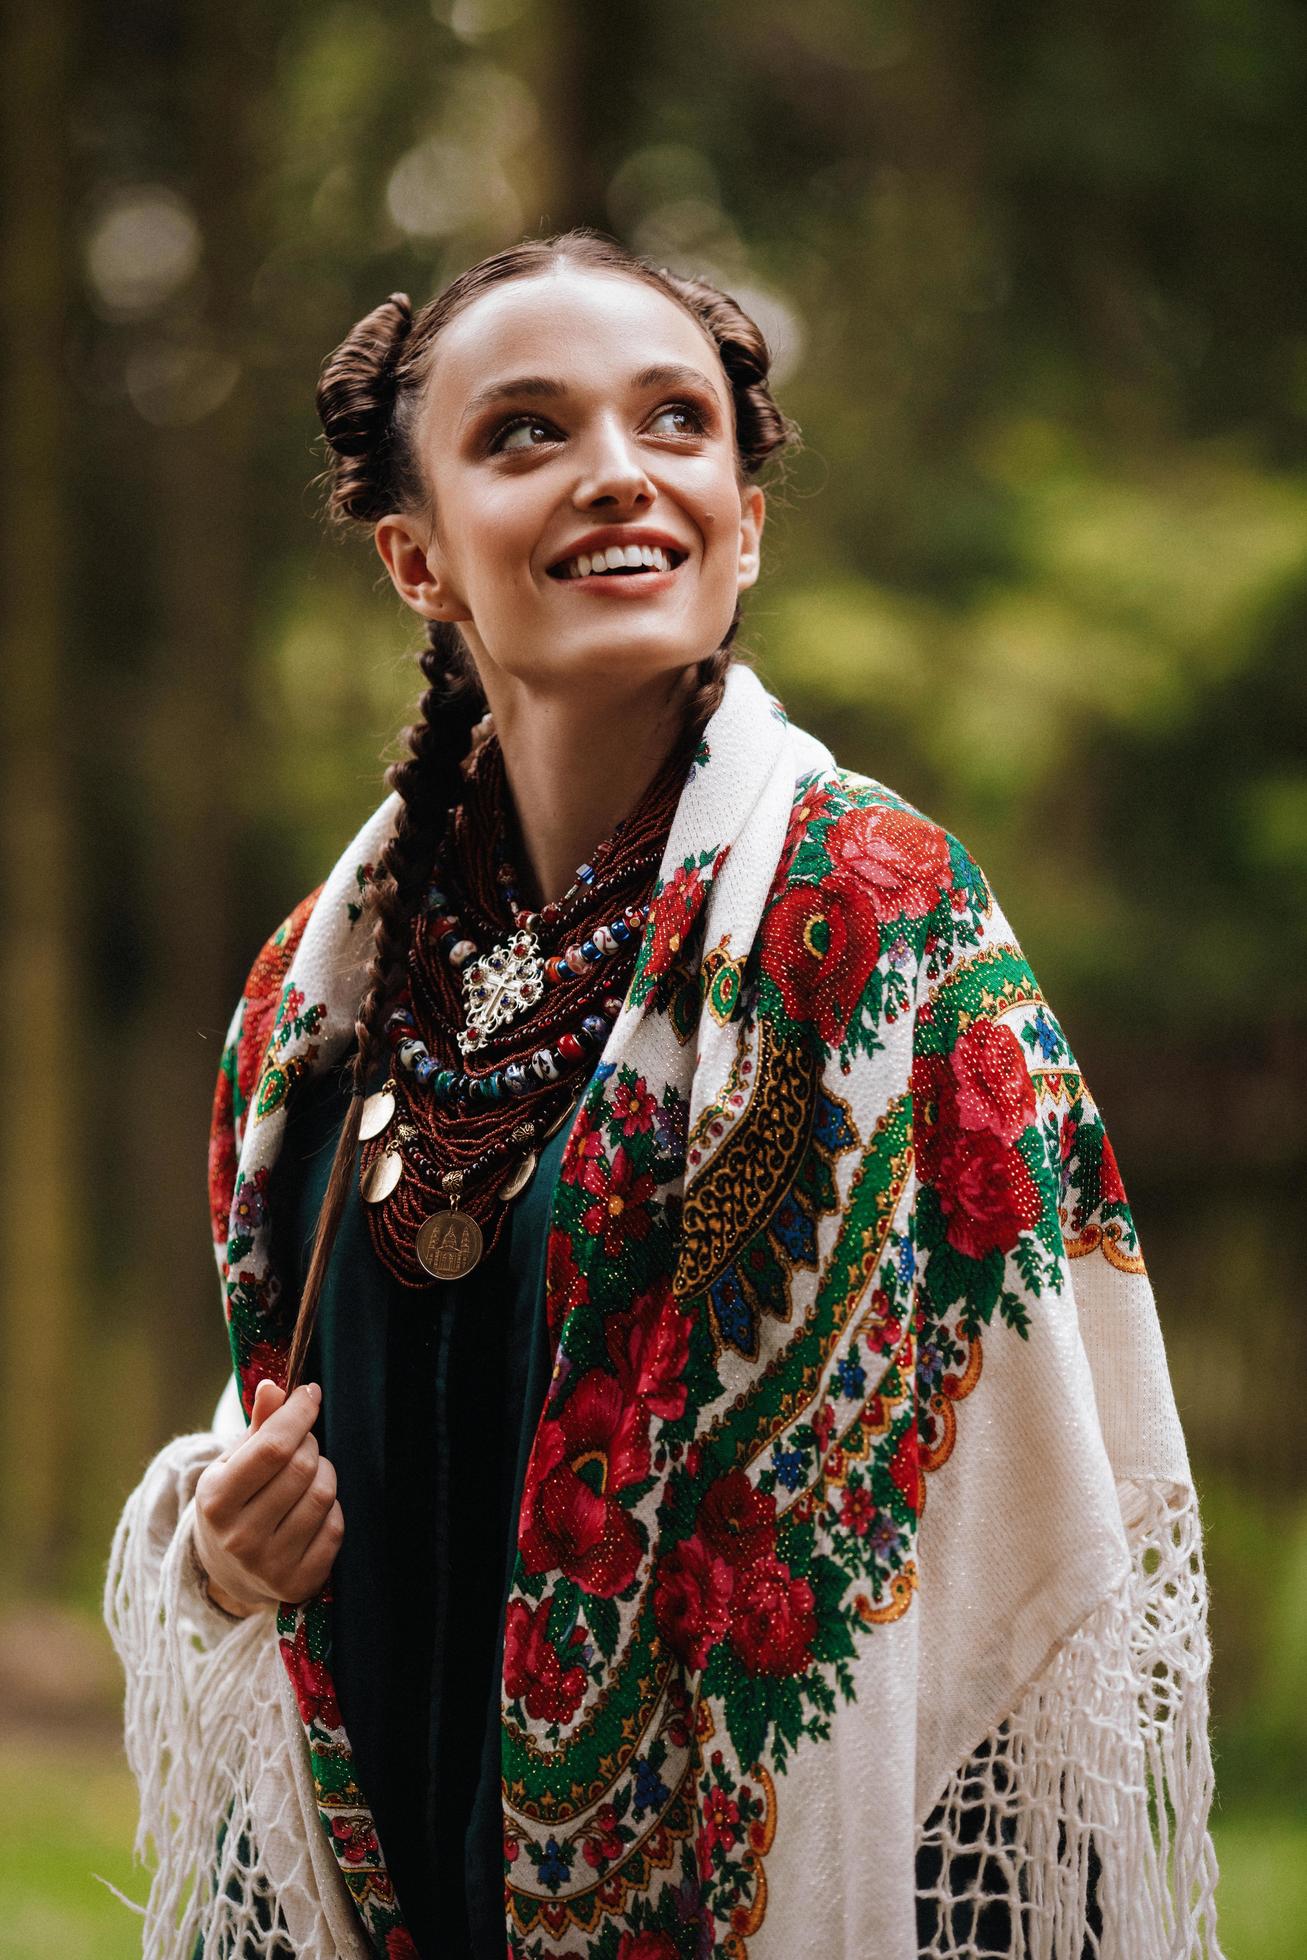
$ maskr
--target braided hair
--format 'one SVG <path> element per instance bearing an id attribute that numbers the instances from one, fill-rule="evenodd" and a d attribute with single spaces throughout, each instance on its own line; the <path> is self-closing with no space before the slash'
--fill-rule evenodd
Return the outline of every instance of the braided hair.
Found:
<path id="1" fill-rule="evenodd" d="M 391 511 L 430 511 L 430 492 L 413 435 L 441 330 L 485 291 L 506 280 L 539 275 L 562 264 L 625 274 L 658 288 L 686 308 L 713 340 L 732 393 L 739 479 L 747 482 L 797 439 L 798 429 L 777 407 L 769 387 L 770 352 L 758 326 L 730 296 L 706 280 L 683 276 L 631 252 L 600 232 L 584 227 L 514 246 L 484 259 L 458 276 L 415 316 L 408 295 L 397 291 L 359 321 L 323 364 L 315 398 L 327 448 L 326 517 L 335 526 L 366 531 Z M 348 1068 L 350 1100 L 328 1180 L 291 1341 L 287 1387 L 294 1386 L 304 1361 L 354 1162 L 367 1084 L 384 1050 L 384 1021 L 405 980 L 411 924 L 450 808 L 460 800 L 461 766 L 486 705 L 474 665 L 455 623 L 428 619 L 418 661 L 425 683 L 413 724 L 405 730 L 406 755 L 386 770 L 385 784 L 401 798 L 397 823 L 372 880 L 373 945 Z M 695 688 L 686 702 L 687 726 L 701 731 L 721 702 L 741 617 L 739 601 L 719 649 L 699 662 Z"/>

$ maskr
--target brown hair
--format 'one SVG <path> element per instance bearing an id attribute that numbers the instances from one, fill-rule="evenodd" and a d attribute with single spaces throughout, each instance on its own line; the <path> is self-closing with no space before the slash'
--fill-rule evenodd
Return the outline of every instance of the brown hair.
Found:
<path id="1" fill-rule="evenodd" d="M 684 277 L 633 253 L 592 228 L 579 228 L 494 253 L 461 274 L 414 316 L 408 295 L 395 292 L 356 325 L 324 363 L 315 397 L 328 451 L 326 516 L 334 525 L 369 527 L 389 512 L 426 510 L 431 497 L 413 438 L 439 335 L 448 322 L 488 289 L 507 280 L 546 273 L 563 263 L 630 276 L 662 290 L 686 308 L 714 342 L 732 393 L 740 479 L 752 478 L 797 439 L 797 427 L 778 410 L 768 385 L 769 351 L 759 327 L 729 295 L 703 279 Z M 431 619 L 418 661 L 427 685 L 405 737 L 408 753 L 386 771 L 385 782 L 402 799 L 395 830 L 382 855 L 372 885 L 375 919 L 372 957 L 355 1023 L 357 1044 L 349 1061 L 351 1096 L 324 1196 L 291 1343 L 288 1388 L 299 1378 L 353 1167 L 366 1085 L 383 1047 L 385 1017 L 404 982 L 412 917 L 450 807 L 459 800 L 461 764 L 485 705 L 472 661 L 455 624 Z M 739 604 L 719 650 L 699 663 L 698 687 L 687 705 L 688 722 L 702 728 L 720 703 L 741 616 Z"/>

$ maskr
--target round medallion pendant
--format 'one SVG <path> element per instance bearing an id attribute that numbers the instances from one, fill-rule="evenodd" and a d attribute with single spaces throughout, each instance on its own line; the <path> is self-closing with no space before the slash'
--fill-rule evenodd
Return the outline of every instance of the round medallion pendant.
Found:
<path id="1" fill-rule="evenodd" d="M 567 1123 L 571 1121 L 577 1111 L 579 1096 L 569 1102 L 549 1126 L 545 1132 L 546 1139 L 551 1138 Z"/>
<path id="2" fill-rule="evenodd" d="M 387 1089 L 373 1093 L 365 1099 L 361 1115 L 359 1134 L 361 1140 L 368 1140 L 382 1132 L 394 1117 L 396 1105 L 393 1093 Z"/>
<path id="3" fill-rule="evenodd" d="M 515 1165 L 498 1188 L 497 1195 L 501 1201 L 507 1202 L 516 1197 L 528 1184 L 536 1168 L 537 1158 L 535 1151 L 530 1151 Z"/>
<path id="4" fill-rule="evenodd" d="M 424 1220 L 416 1235 L 415 1248 L 420 1265 L 434 1278 L 449 1281 L 461 1279 L 476 1266 L 482 1255 L 483 1236 L 477 1221 L 469 1215 L 455 1209 L 447 1209 L 432 1214 Z"/>
<path id="5" fill-rule="evenodd" d="M 365 1201 L 370 1204 L 380 1203 L 391 1194 L 399 1182 L 404 1168 L 402 1155 L 398 1151 L 390 1150 L 378 1159 L 363 1176 L 361 1183 L 361 1193 Z"/>

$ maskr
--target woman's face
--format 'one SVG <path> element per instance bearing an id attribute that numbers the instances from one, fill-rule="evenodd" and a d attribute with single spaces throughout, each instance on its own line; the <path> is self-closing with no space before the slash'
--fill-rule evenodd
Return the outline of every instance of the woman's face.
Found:
<path id="1" fill-rule="evenodd" d="M 689 313 L 667 295 L 635 278 L 566 267 L 493 287 L 452 320 L 440 335 L 415 436 L 436 512 L 434 532 L 397 514 L 377 524 L 377 546 L 402 597 L 424 616 L 458 620 L 493 705 L 518 683 L 534 692 L 623 691 L 675 673 L 717 649 L 729 628 L 739 592 L 757 579 L 764 501 L 760 489 L 739 482 L 731 394 L 715 346 Z M 595 570 L 593 554 L 611 545 L 642 554 L 636 571 Z"/>

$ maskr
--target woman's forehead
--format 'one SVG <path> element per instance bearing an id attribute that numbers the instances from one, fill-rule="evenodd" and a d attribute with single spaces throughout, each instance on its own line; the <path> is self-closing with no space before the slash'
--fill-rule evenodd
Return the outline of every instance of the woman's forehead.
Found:
<path id="1" fill-rule="evenodd" d="M 468 403 L 480 393 L 527 376 L 546 376 L 581 387 L 619 383 L 650 367 L 682 365 L 699 371 L 725 406 L 729 406 L 729 391 L 713 340 L 684 307 L 657 288 L 630 277 L 562 267 L 541 275 L 506 281 L 479 296 L 443 329 L 435 347 L 428 402 L 428 416 L 448 433 L 464 418 Z"/>

